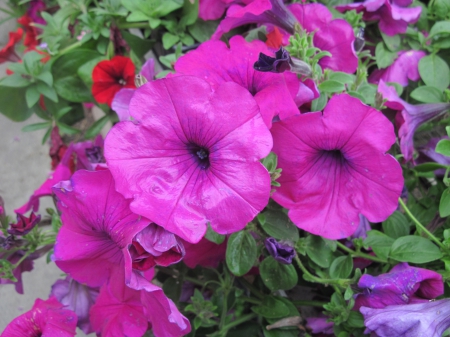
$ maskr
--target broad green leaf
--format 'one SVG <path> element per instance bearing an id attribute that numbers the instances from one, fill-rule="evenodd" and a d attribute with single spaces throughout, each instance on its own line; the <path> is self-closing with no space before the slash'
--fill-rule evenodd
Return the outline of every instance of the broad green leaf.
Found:
<path id="1" fill-rule="evenodd" d="M 429 86 L 422 86 L 413 90 L 410 95 L 411 97 L 420 102 L 427 103 L 433 103 L 444 102 L 444 97 L 443 92 L 436 88 L 437 87 Z"/>
<path id="2" fill-rule="evenodd" d="M 108 115 L 105 115 L 95 122 L 94 122 L 90 128 L 86 131 L 85 136 L 86 139 L 94 138 L 95 136 L 99 134 L 102 129 L 110 119 Z"/>
<path id="3" fill-rule="evenodd" d="M 340 92 L 345 90 L 345 84 L 334 80 L 326 80 L 318 85 L 318 87 L 321 92 L 332 93 Z"/>
<path id="4" fill-rule="evenodd" d="M 276 211 L 270 210 L 263 213 L 265 220 L 261 225 L 265 232 L 269 235 L 279 240 L 289 240 L 295 242 L 299 239 L 299 232 L 297 227 L 290 221 L 288 217 L 285 213 L 281 211 Z"/>
<path id="5" fill-rule="evenodd" d="M 363 328 L 365 327 L 364 322 L 364 318 L 362 314 L 358 311 L 355 311 L 353 310 L 349 312 L 349 316 L 347 322 L 348 326 L 355 328 Z"/>
<path id="6" fill-rule="evenodd" d="M 46 83 L 42 82 L 38 82 L 36 85 L 36 87 L 40 94 L 44 95 L 46 97 L 55 102 L 58 102 L 58 97 L 56 92 L 54 88 L 47 85 Z"/>
<path id="7" fill-rule="evenodd" d="M 30 108 L 34 106 L 39 100 L 40 96 L 40 94 L 38 90 L 36 85 L 32 85 L 26 88 L 25 97 L 28 108 Z"/>
<path id="8" fill-rule="evenodd" d="M 336 258 L 332 263 L 329 270 L 330 276 L 332 278 L 344 279 L 349 277 L 353 268 L 353 261 L 352 256 L 349 255 L 345 256 L 341 256 Z"/>
<path id="9" fill-rule="evenodd" d="M 60 96 L 68 101 L 73 102 L 88 102 L 93 100 L 91 93 L 84 83 L 79 77 L 75 76 L 70 76 L 61 78 L 55 81 L 55 88 L 57 92 Z"/>
<path id="10" fill-rule="evenodd" d="M 352 84 L 355 80 L 355 76 L 351 74 L 349 74 L 342 72 L 333 72 L 329 75 L 328 79 L 331 80 L 333 80 L 338 82 L 348 84 Z"/>
<path id="11" fill-rule="evenodd" d="M 428 38 L 430 39 L 436 36 L 437 35 L 449 35 L 450 33 L 450 21 L 439 21 L 434 24 L 430 30 Z"/>
<path id="12" fill-rule="evenodd" d="M 431 54 L 422 58 L 419 62 L 419 72 L 422 79 L 426 85 L 435 87 L 442 91 L 446 89 L 450 84 L 450 71 L 448 66 L 446 62 L 441 58 L 435 54 Z"/>
<path id="13" fill-rule="evenodd" d="M 76 75 L 79 67 L 94 59 L 98 59 L 101 55 L 96 51 L 88 49 L 77 49 L 70 52 L 68 52 L 62 55 L 55 60 L 52 66 L 52 70 L 54 81 L 63 78 Z M 55 85 L 56 89 L 57 87 L 56 83 Z"/>
<path id="14" fill-rule="evenodd" d="M 372 230 L 367 232 L 367 237 L 364 241 L 364 246 L 366 249 L 370 247 L 379 258 L 387 259 L 391 247 L 395 240 L 387 235 L 376 230 Z"/>
<path id="15" fill-rule="evenodd" d="M 251 268 L 255 262 L 257 257 L 257 249 L 255 239 L 246 231 L 240 231 L 232 234 L 228 240 L 227 244 L 226 257 L 226 262 L 228 267 L 233 274 L 237 276 L 241 276 L 247 273 Z"/>
<path id="16" fill-rule="evenodd" d="M 349 95 L 354 97 L 357 98 L 363 102 L 367 104 L 365 101 L 365 97 L 356 91 L 349 91 L 348 93 Z"/>
<path id="17" fill-rule="evenodd" d="M 416 263 L 418 264 L 425 263 L 437 260 L 441 258 L 442 254 L 437 246 L 433 244 L 430 240 L 420 236 L 415 236 L 409 235 L 397 239 L 392 245 L 389 257 L 395 260 L 402 262 Z"/>
<path id="18" fill-rule="evenodd" d="M 153 40 L 143 39 L 126 31 L 121 31 L 121 33 L 123 37 L 132 50 L 139 58 L 143 58 L 146 53 L 152 48 L 155 42 L 155 40 Z"/>
<path id="19" fill-rule="evenodd" d="M 440 201 L 439 208 L 439 213 L 442 218 L 446 217 L 450 215 L 450 188 L 447 188 L 442 194 Z"/>
<path id="20" fill-rule="evenodd" d="M 323 268 L 328 268 L 331 264 L 334 258 L 333 253 L 331 249 L 327 244 L 320 236 L 310 235 L 306 238 L 305 242 L 306 248 L 305 246 L 307 256 L 316 264 Z"/>
<path id="21" fill-rule="evenodd" d="M 52 87 L 53 83 L 53 77 L 51 73 L 49 72 L 44 72 L 34 77 L 37 79 L 45 83 L 49 86 Z"/>
<path id="22" fill-rule="evenodd" d="M 77 71 L 78 76 L 79 76 L 86 85 L 86 86 L 90 88 L 92 86 L 93 80 L 92 76 L 94 67 L 101 61 L 107 59 L 103 56 L 101 56 L 95 58 L 80 66 Z"/>
<path id="23" fill-rule="evenodd" d="M 382 227 L 385 234 L 394 239 L 404 236 L 408 235 L 410 231 L 410 227 L 408 221 L 404 215 L 398 211 L 395 211 L 387 220 L 382 223 Z"/>
<path id="24" fill-rule="evenodd" d="M 207 230 L 205 236 L 205 238 L 211 242 L 218 244 L 218 245 L 224 242 L 226 236 L 218 233 L 213 230 L 209 222 L 208 221 L 208 225 Z"/>
<path id="25" fill-rule="evenodd" d="M 30 85 L 31 83 L 29 80 L 21 75 L 15 73 L 13 74 L 5 77 L 0 80 L 0 84 L 1 86 L 18 88 L 22 87 L 26 87 Z"/>
<path id="26" fill-rule="evenodd" d="M 397 57 L 399 55 L 395 52 L 393 52 L 388 50 L 383 42 L 379 42 L 376 47 L 375 54 L 376 61 L 378 68 L 386 68 L 392 64 Z"/>
<path id="27" fill-rule="evenodd" d="M 436 146 L 436 152 L 441 154 L 445 156 L 450 156 L 450 140 L 444 139 L 443 139 L 439 141 Z"/>
<path id="28" fill-rule="evenodd" d="M 262 305 L 254 306 L 251 309 L 257 314 L 266 318 L 282 318 L 288 315 L 289 311 L 288 307 L 284 303 L 284 302 L 279 300 L 273 296 L 265 296 L 261 304 Z"/>
<path id="29" fill-rule="evenodd" d="M 374 104 L 376 92 L 377 92 L 377 86 L 372 84 L 367 83 L 363 83 L 357 90 L 357 92 L 361 94 L 364 98 L 363 102 L 366 104 L 370 105 Z"/>
<path id="30" fill-rule="evenodd" d="M 389 36 L 381 32 L 381 35 L 385 44 L 390 51 L 393 52 L 397 52 L 400 48 L 401 44 L 401 40 L 400 35 Z"/>
<path id="31" fill-rule="evenodd" d="M 168 32 L 167 32 L 163 34 L 162 40 L 164 49 L 168 50 L 180 40 L 180 37 L 177 35 L 172 34 Z"/>
<path id="32" fill-rule="evenodd" d="M 261 262 L 260 267 L 260 274 L 263 282 L 271 291 L 282 290 L 287 290 L 292 289 L 296 285 L 298 281 L 298 277 L 297 272 L 292 264 L 282 264 L 278 262 L 272 257 L 268 256 Z"/>
<path id="33" fill-rule="evenodd" d="M 210 39 L 211 35 L 214 33 L 218 26 L 219 22 L 220 21 L 203 21 L 202 19 L 198 19 L 193 25 L 188 26 L 188 30 L 191 35 L 199 42 L 204 42 Z"/>
<path id="34" fill-rule="evenodd" d="M 326 93 L 321 93 L 319 97 L 312 101 L 311 105 L 311 109 L 313 112 L 316 111 L 322 111 L 324 108 L 327 102 L 328 98 Z"/>

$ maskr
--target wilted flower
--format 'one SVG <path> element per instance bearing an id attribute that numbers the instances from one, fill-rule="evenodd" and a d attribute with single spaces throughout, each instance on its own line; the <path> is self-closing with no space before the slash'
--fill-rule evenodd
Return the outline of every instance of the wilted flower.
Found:
<path id="1" fill-rule="evenodd" d="M 389 273 L 380 275 L 375 277 L 365 273 L 360 279 L 357 286 L 362 289 L 363 293 L 357 294 L 354 309 L 358 309 L 363 306 L 373 308 L 381 308 L 390 305 L 404 304 L 422 302 L 435 298 L 443 294 L 444 290 L 444 286 L 442 276 L 434 271 L 410 266 L 406 263 L 400 263 L 393 268 Z"/>
<path id="2" fill-rule="evenodd" d="M 36 27 L 32 25 L 33 21 L 31 17 L 30 18 L 27 14 L 17 19 L 17 22 L 23 26 L 24 27 L 25 35 L 24 44 L 27 48 L 28 50 L 32 50 L 39 45 L 38 38 L 38 32 Z"/>
<path id="3" fill-rule="evenodd" d="M 268 154 L 272 146 L 271 136 L 262 119 L 255 101 L 247 90 L 234 83 L 224 83 L 213 90 L 207 82 L 191 75 L 164 79 L 147 83 L 136 90 L 130 103 L 130 114 L 137 121 L 123 121 L 114 126 L 105 140 L 105 157 L 115 181 L 117 190 L 127 198 L 133 198 L 130 206 L 132 211 L 147 217 L 162 227 L 188 241 L 195 243 L 203 237 L 208 221 L 216 232 L 223 234 L 239 231 L 264 208 L 268 201 L 270 192 L 270 176 L 259 160 Z"/>
<path id="4" fill-rule="evenodd" d="M 6 337 L 31 336 L 47 336 L 72 337 L 76 335 L 77 317 L 73 311 L 65 309 L 61 303 L 54 297 L 51 297 L 45 301 L 37 298 L 32 309 L 16 318 L 6 327 L 1 336 Z"/>
<path id="5" fill-rule="evenodd" d="M 275 57 L 273 57 L 260 53 L 258 60 L 254 64 L 254 69 L 258 71 L 267 72 L 281 73 L 285 71 L 289 70 L 297 74 L 304 75 L 308 76 L 311 75 L 311 70 L 310 66 L 306 63 L 300 60 L 293 58 L 291 58 L 289 53 L 281 46 L 280 49 L 275 53 Z"/>
<path id="6" fill-rule="evenodd" d="M 16 32 L 9 32 L 9 40 L 5 47 L 4 48 L 0 50 L 0 64 L 8 61 L 12 62 L 16 62 L 20 60 L 20 57 L 16 54 L 15 50 L 15 46 L 17 42 L 19 42 L 22 38 L 23 32 L 22 28 L 18 28 Z"/>
<path id="7" fill-rule="evenodd" d="M 23 235 L 27 234 L 39 223 L 41 219 L 41 215 L 37 215 L 33 212 L 32 211 L 29 217 L 27 217 L 21 213 L 17 213 L 17 222 L 15 223 L 11 223 L 10 225 L 10 229 L 8 229 L 8 233 L 10 234 L 17 235 Z"/>
<path id="8" fill-rule="evenodd" d="M 378 337 L 421 337 L 425 336 L 430 337 L 441 337 L 446 329 L 450 328 L 450 298 L 437 301 L 431 301 L 417 304 L 397 305 L 388 306 L 381 309 L 374 309 L 361 306 L 360 311 L 364 317 L 364 323 L 366 327 L 365 333 L 368 334 L 374 331 Z"/>
<path id="9" fill-rule="evenodd" d="M 383 222 L 397 207 L 399 197 L 403 187 L 402 171 L 398 162 L 390 155 L 386 153 L 395 141 L 395 136 L 392 124 L 378 111 L 361 103 L 358 99 L 342 93 L 331 98 L 323 112 L 307 113 L 274 124 L 271 130 L 274 138 L 273 152 L 278 155 L 278 165 L 283 171 L 278 181 L 281 185 L 272 196 L 275 201 L 289 209 L 289 217 L 298 227 L 316 235 L 331 239 L 346 238 L 355 232 L 360 222 L 359 214 L 363 214 L 371 222 Z"/>
<path id="10" fill-rule="evenodd" d="M 265 240 L 265 246 L 269 253 L 274 259 L 280 263 L 285 264 L 291 264 L 292 260 L 295 256 L 295 248 L 287 243 L 279 242 L 275 239 L 270 237 Z"/>

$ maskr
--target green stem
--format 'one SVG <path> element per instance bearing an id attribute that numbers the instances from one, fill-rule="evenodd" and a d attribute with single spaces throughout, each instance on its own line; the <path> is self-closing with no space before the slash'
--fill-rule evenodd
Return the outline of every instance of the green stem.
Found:
<path id="1" fill-rule="evenodd" d="M 60 56 L 61 55 L 70 51 L 73 49 L 74 49 L 82 45 L 82 42 L 80 41 L 77 42 L 59 51 Z"/>
<path id="2" fill-rule="evenodd" d="M 234 321 L 226 325 L 223 329 L 225 331 L 227 331 L 232 328 L 239 325 L 256 317 L 257 317 L 257 314 L 253 313 L 249 314 L 242 316 Z"/>
<path id="3" fill-rule="evenodd" d="M 292 301 L 293 304 L 297 306 L 307 306 L 320 307 L 324 307 L 322 306 L 329 303 L 327 302 L 316 301 L 308 300 L 300 300 L 296 301 Z"/>
<path id="4" fill-rule="evenodd" d="M 219 325 L 219 329 L 221 332 L 223 327 L 224 327 L 228 310 L 227 304 L 228 292 L 229 291 L 225 291 L 223 295 L 222 308 L 221 317 Z"/>
<path id="5" fill-rule="evenodd" d="M 119 23 L 118 26 L 119 29 L 139 28 L 149 28 L 149 23 L 147 22 L 127 22 L 123 23 Z"/>
<path id="6" fill-rule="evenodd" d="M 351 281 L 352 280 L 348 279 L 326 279 L 320 278 L 310 273 L 307 269 L 303 264 L 299 258 L 296 254 L 295 259 L 299 267 L 305 275 L 307 275 L 308 279 L 312 282 L 324 284 L 346 288 L 349 283 L 350 285 Z"/>
<path id="7" fill-rule="evenodd" d="M 243 278 L 239 278 L 238 280 L 247 288 L 249 289 L 251 293 L 260 299 L 264 299 L 265 295 L 262 293 L 251 284 Z"/>
<path id="8" fill-rule="evenodd" d="M 416 225 L 419 228 L 428 235 L 430 239 L 437 243 L 437 245 L 443 249 L 444 250 L 448 252 L 447 246 L 446 248 L 444 244 L 443 244 L 429 231 L 418 221 L 408 208 L 401 198 L 399 198 L 399 202 L 405 212 L 411 219 Z"/>
<path id="9" fill-rule="evenodd" d="M 260 305 L 263 303 L 259 300 L 249 297 L 244 297 L 246 298 L 241 298 L 245 301 L 253 304 Z"/>
<path id="10" fill-rule="evenodd" d="M 11 269 L 13 269 L 13 270 L 19 266 L 31 253 L 29 250 L 25 255 L 20 258 L 18 262 L 13 265 Z"/>
<path id="11" fill-rule="evenodd" d="M 338 247 L 348 253 L 353 256 L 359 257 L 371 260 L 375 262 L 383 263 L 387 263 L 387 261 L 382 259 L 375 256 L 370 255 L 365 253 L 359 252 L 357 252 L 347 247 L 343 244 L 338 241 L 336 241 Z"/>

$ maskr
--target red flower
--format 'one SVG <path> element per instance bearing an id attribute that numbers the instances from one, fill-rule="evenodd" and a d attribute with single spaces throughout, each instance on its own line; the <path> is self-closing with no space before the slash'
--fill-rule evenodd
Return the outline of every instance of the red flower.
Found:
<path id="1" fill-rule="evenodd" d="M 135 67 L 130 58 L 121 56 L 115 56 L 110 60 L 100 61 L 95 67 L 93 71 L 93 80 L 92 93 L 96 101 L 100 103 L 105 103 L 110 106 L 115 95 L 121 88 L 135 88 L 134 80 L 135 74 Z"/>
<path id="2" fill-rule="evenodd" d="M 267 39 L 265 43 L 269 48 L 278 49 L 282 46 L 282 42 L 283 36 L 278 28 L 278 27 L 275 26 L 272 32 L 268 33 L 267 35 Z"/>
<path id="3" fill-rule="evenodd" d="M 6 46 L 1 50 L 0 51 L 0 64 L 8 61 L 15 62 L 19 61 L 20 59 L 18 55 L 15 52 L 14 48 L 16 43 L 21 39 L 23 34 L 23 30 L 20 28 L 15 32 L 9 32 L 9 40 Z"/>
<path id="4" fill-rule="evenodd" d="M 23 16 L 17 20 L 19 24 L 20 24 L 24 27 L 25 31 L 25 36 L 24 45 L 30 49 L 34 48 L 38 45 L 37 34 L 38 36 L 37 28 L 31 25 L 31 23 L 33 23 L 32 19 L 27 15 Z"/>
<path id="5" fill-rule="evenodd" d="M 24 235 L 28 233 L 40 222 L 41 216 L 39 215 L 34 214 L 34 212 L 31 212 L 31 216 L 27 217 L 20 213 L 17 213 L 17 223 L 11 223 L 10 226 L 11 228 L 7 230 L 9 234 L 18 235 Z"/>

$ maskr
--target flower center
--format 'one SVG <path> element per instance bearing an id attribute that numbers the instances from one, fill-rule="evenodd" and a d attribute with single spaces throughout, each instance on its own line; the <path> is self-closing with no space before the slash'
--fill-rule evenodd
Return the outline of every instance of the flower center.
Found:
<path id="1" fill-rule="evenodd" d="M 121 77 L 118 81 L 118 83 L 123 86 L 124 86 L 128 83 L 122 78 Z"/>
<path id="2" fill-rule="evenodd" d="M 195 145 L 193 145 L 190 150 L 194 157 L 197 161 L 199 165 L 202 169 L 206 169 L 210 166 L 209 157 L 209 152 L 207 148 L 201 146 Z"/>

